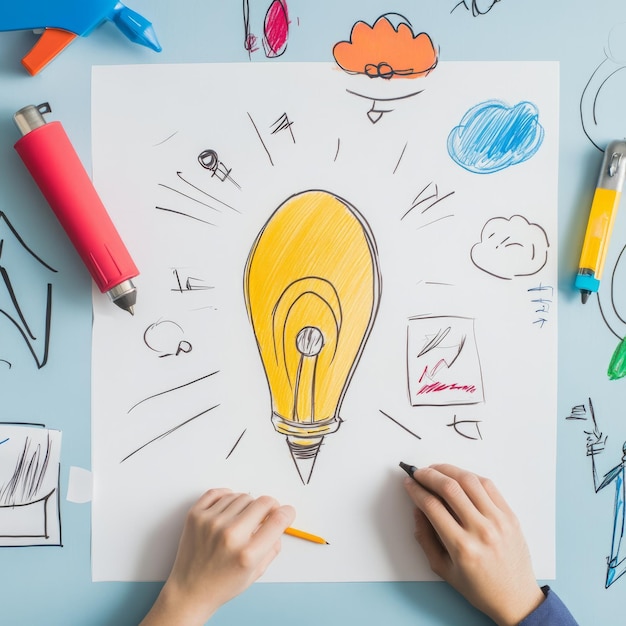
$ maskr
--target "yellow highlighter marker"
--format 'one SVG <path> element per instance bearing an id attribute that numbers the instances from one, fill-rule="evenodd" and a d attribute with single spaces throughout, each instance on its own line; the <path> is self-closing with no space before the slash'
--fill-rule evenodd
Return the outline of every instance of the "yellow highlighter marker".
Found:
<path id="1" fill-rule="evenodd" d="M 588 300 L 590 294 L 598 291 L 615 219 L 618 209 L 622 189 L 626 175 L 626 141 L 612 141 L 606 149 L 597 185 L 593 199 L 579 264 L 579 268 L 575 281 L 575 285 L 580 291 L 583 304 Z"/>

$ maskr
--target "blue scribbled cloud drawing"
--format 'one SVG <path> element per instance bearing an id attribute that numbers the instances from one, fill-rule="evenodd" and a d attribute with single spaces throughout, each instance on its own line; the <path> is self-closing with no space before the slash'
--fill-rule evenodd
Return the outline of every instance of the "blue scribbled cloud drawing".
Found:
<path id="1" fill-rule="evenodd" d="M 466 112 L 459 125 L 454 128 L 448 138 L 448 151 L 452 159 L 463 168 L 473 173 L 484 174 L 493 173 L 523 162 L 531 158 L 541 146 L 544 136 L 544 130 L 539 121 L 539 111 L 533 103 L 524 101 L 512 106 L 498 100 L 491 100 L 478 104 Z"/>

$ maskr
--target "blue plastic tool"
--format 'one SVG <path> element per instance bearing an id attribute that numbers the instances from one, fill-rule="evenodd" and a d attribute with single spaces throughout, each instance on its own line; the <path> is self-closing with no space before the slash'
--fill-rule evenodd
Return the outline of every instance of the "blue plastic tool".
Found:
<path id="1" fill-rule="evenodd" d="M 86 36 L 105 21 L 112 21 L 130 40 L 160 53 L 161 48 L 151 23 L 137 12 L 133 11 L 117 0 L 8 0 L 0 12 L 0 31 L 27 30 L 45 29 L 43 33 L 29 53 L 22 59 L 22 63 L 30 74 L 34 75 L 40 71 L 78 36 Z"/>

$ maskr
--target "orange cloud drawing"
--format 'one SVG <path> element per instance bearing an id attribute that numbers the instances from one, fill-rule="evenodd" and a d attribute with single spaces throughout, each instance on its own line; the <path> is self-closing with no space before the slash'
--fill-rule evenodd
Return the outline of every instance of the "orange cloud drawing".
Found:
<path id="1" fill-rule="evenodd" d="M 396 29 L 386 16 L 380 16 L 372 27 L 360 20 L 353 26 L 349 41 L 338 42 L 333 49 L 333 55 L 338 65 L 346 72 L 364 74 L 372 78 L 380 77 L 385 79 L 398 78 L 414 78 L 425 76 L 437 66 L 438 54 L 429 35 L 423 32 L 415 35 L 409 23 L 400 23 Z"/>

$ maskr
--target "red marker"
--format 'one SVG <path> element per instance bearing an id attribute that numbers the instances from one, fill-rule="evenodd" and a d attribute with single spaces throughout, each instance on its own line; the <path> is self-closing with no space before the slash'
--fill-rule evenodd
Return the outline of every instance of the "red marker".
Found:
<path id="1" fill-rule="evenodd" d="M 101 292 L 107 293 L 116 305 L 133 314 L 136 300 L 136 289 L 131 279 L 140 273 L 121 239 L 67 135 L 59 122 L 47 123 L 42 114 L 51 112 L 49 104 L 45 103 L 37 106 L 30 105 L 18 111 L 13 118 L 23 136 L 15 145 L 16 149 L 89 271 Z"/>

